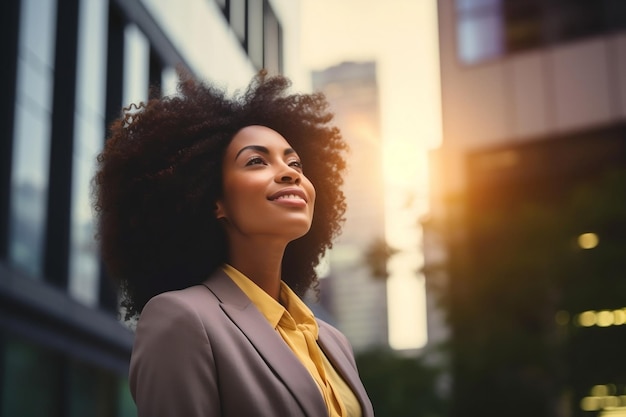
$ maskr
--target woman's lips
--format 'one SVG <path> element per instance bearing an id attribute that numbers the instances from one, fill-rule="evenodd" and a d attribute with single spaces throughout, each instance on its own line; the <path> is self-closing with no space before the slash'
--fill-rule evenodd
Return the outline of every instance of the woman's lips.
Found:
<path id="1" fill-rule="evenodd" d="M 306 195 L 304 191 L 300 189 L 294 188 L 286 188 L 288 189 L 283 189 L 271 195 L 268 199 L 271 201 L 281 205 L 292 207 L 306 207 L 308 200 Z"/>
<path id="2" fill-rule="evenodd" d="M 308 201 L 307 196 L 303 190 L 298 188 L 287 188 L 278 191 L 267 198 L 272 201 L 278 201 L 276 200 L 285 201 L 299 201 L 297 200 L 304 201 L 306 204 Z"/>

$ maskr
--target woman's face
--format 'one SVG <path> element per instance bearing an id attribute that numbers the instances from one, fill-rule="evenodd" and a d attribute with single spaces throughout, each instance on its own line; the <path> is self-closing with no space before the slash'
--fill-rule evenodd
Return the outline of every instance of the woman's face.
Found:
<path id="1" fill-rule="evenodd" d="M 241 129 L 233 138 L 226 151 L 223 162 L 223 196 L 217 203 L 216 216 L 225 220 L 227 236 L 231 239 L 245 237 L 253 237 L 282 238 L 288 242 L 302 236 L 307 233 L 311 225 L 316 194 L 312 183 L 305 177 L 300 159 L 283 136 L 268 127 L 253 125 Z"/>

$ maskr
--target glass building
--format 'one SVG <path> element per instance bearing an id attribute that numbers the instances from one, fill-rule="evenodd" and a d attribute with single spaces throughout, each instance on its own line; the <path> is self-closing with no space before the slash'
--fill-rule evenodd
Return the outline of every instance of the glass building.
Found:
<path id="1" fill-rule="evenodd" d="M 132 416 L 136 414 L 128 389 L 127 370 L 133 339 L 132 331 L 118 320 L 117 294 L 107 279 L 98 255 L 90 198 L 90 183 L 95 170 L 96 156 L 104 144 L 107 124 L 120 113 L 121 106 L 147 99 L 149 95 L 173 93 L 178 65 L 200 78 L 240 89 L 261 68 L 277 73 L 293 71 L 294 48 L 282 40 L 297 26 L 298 2 L 259 0 L 190 0 L 171 2 L 152 0 L 7 0 L 0 3 L 0 128 L 0 417 L 73 416 Z"/>

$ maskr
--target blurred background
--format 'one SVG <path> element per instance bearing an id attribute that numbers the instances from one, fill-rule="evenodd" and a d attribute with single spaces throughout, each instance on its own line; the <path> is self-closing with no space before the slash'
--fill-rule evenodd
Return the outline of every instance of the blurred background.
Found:
<path id="1" fill-rule="evenodd" d="M 340 328 L 353 344 L 362 377 L 379 417 L 425 416 L 626 417 L 626 35 L 626 0 L 8 0 L 0 2 L 0 379 L 0 417 L 136 416 L 126 381 L 133 331 L 118 319 L 118 301 L 99 260 L 90 201 L 90 182 L 108 125 L 124 105 L 175 92 L 177 66 L 236 93 L 261 68 L 290 77 L 295 91 L 324 91 L 351 150 L 345 190 L 349 204 L 344 232 L 320 268 L 321 300 L 308 300 L 315 313 Z"/>

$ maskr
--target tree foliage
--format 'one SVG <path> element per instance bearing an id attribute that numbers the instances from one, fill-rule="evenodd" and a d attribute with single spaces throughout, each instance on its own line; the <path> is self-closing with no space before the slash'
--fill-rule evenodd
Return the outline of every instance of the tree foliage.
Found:
<path id="1" fill-rule="evenodd" d="M 431 280 L 445 276 L 445 286 L 431 281 L 430 286 L 442 288 L 441 298 L 452 334 L 450 345 L 453 386 L 451 415 L 465 417 L 498 415 L 542 417 L 568 415 L 583 416 L 578 403 L 593 385 L 607 383 L 626 384 L 626 367 L 619 352 L 626 348 L 626 333 L 623 326 L 582 328 L 576 324 L 577 315 L 586 310 L 616 309 L 626 307 L 626 281 L 623 276 L 626 264 L 626 171 L 616 171 L 576 187 L 562 198 L 477 210 L 470 207 L 440 231 L 446 240 L 448 258 L 441 274 L 428 274 Z M 581 249 L 576 240 L 581 234 L 592 232 L 599 236 L 599 245 L 592 249 Z M 557 314 L 571 319 L 561 325 L 554 319 Z"/>
<path id="2" fill-rule="evenodd" d="M 379 417 L 442 417 L 446 415 L 446 400 L 438 389 L 443 374 L 440 368 L 427 364 L 420 358 L 406 357 L 387 349 L 376 349 L 358 354 L 356 358 L 361 378 L 373 404 L 375 415 Z"/>
<path id="3" fill-rule="evenodd" d="M 379 237 L 372 240 L 364 252 L 364 263 L 366 264 L 374 278 L 383 280 L 388 277 L 387 264 L 388 260 L 395 254 L 398 253 L 398 250 L 390 246 L 384 238 Z"/>

